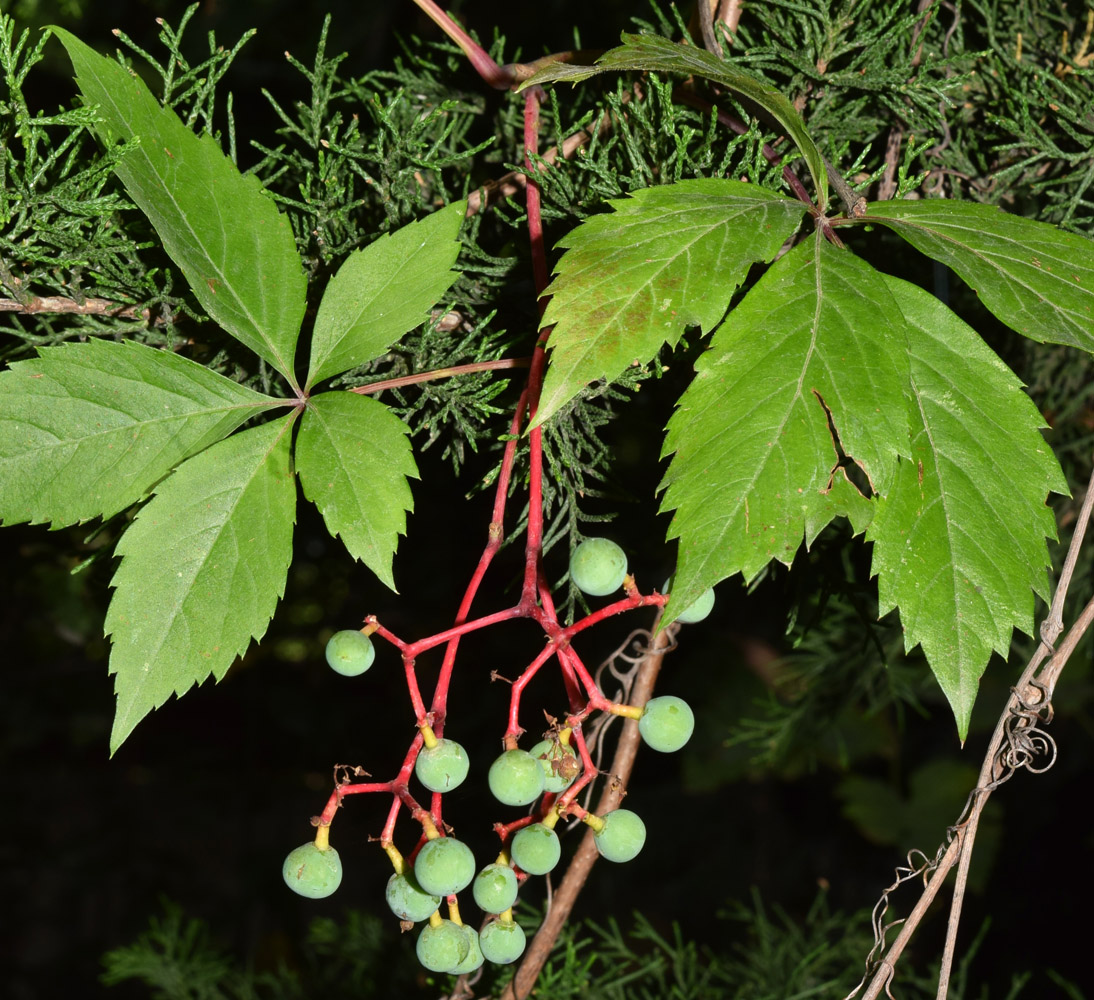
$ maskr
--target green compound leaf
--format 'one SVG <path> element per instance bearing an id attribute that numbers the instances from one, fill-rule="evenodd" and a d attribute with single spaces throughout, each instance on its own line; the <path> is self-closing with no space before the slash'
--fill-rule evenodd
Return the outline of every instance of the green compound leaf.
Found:
<path id="1" fill-rule="evenodd" d="M 978 295 L 987 308 L 1016 331 L 1036 341 L 1066 344 L 1094 353 L 1094 240 L 1045 224 L 1006 213 L 992 206 L 938 199 L 914 201 L 904 200 L 872 203 L 863 221 L 886 225 L 926 255 L 951 267 Z"/>
<path id="2" fill-rule="evenodd" d="M 305 279 L 289 222 L 281 215 L 256 178 L 242 176 L 209 135 L 198 136 L 185 127 L 173 112 L 162 107 L 141 80 L 123 66 L 98 54 L 68 32 L 55 26 L 51 29 L 68 50 L 84 102 L 95 105 L 104 122 L 96 128 L 106 145 L 138 137 L 140 145 L 123 156 L 116 170 L 131 198 L 150 219 L 168 253 L 182 271 L 201 305 L 218 324 L 266 360 L 295 386 L 293 358 L 305 307 Z"/>
<path id="3" fill-rule="evenodd" d="M 705 50 L 689 44 L 679 44 L 658 35 L 622 33 L 623 44 L 606 52 L 597 59 L 595 67 L 559 63 L 547 66 L 522 83 L 520 89 L 548 82 L 579 82 L 606 71 L 656 71 L 696 75 L 720 84 L 750 99 L 771 114 L 783 127 L 802 153 L 814 182 L 818 205 L 823 211 L 827 203 L 828 183 L 824 161 L 809 135 L 799 114 L 783 94 L 768 84 Z"/>
<path id="4" fill-rule="evenodd" d="M 392 562 L 400 534 L 406 534 L 406 512 L 414 508 L 407 477 L 419 478 L 408 437 L 409 428 L 383 404 L 353 392 L 329 392 L 313 397 L 307 406 L 297 438 L 296 464 L 305 496 L 317 505 L 331 534 L 340 535 L 350 554 L 361 560 L 393 591 Z"/>
<path id="5" fill-rule="evenodd" d="M 381 238 L 349 256 L 329 283 L 319 307 L 314 328 L 307 386 L 378 357 L 397 339 L 427 318 L 430 310 L 458 276 L 452 269 L 460 248 L 457 237 L 466 209 L 466 201 L 460 201 Z"/>
<path id="6" fill-rule="evenodd" d="M 698 359 L 696 378 L 682 396 L 669 424 L 663 454 L 675 453 L 663 482 L 662 510 L 675 510 L 668 537 L 680 537 L 676 578 L 666 616 L 667 620 L 697 599 L 704 589 L 739 571 L 750 581 L 773 558 L 789 565 L 804 539 L 807 546 L 836 515 L 849 516 L 857 532 L 867 525 L 873 506 L 845 478 L 829 426 L 829 415 L 844 452 L 867 474 L 875 492 L 886 492 L 895 473 L 898 453 L 908 454 L 909 428 L 905 397 L 908 375 L 904 320 L 878 272 L 846 251 L 834 248 L 818 236 L 797 246 L 772 266 L 714 334 L 710 350 Z"/>
<path id="7" fill-rule="evenodd" d="M 110 669 L 115 676 L 117 707 L 110 743 L 112 755 L 148 712 L 213 675 L 219 681 L 252 640 L 263 636 L 285 587 L 295 515 L 296 487 L 290 460 L 291 428 L 296 413 L 238 433 L 198 454 L 165 480 L 119 541 L 116 551 L 123 559 L 111 583 L 115 589 L 104 627 L 113 640 Z"/>
<path id="8" fill-rule="evenodd" d="M 42 349 L 38 359 L 17 362 L 0 376 L 0 518 L 6 523 L 50 521 L 55 528 L 100 516 L 109 517 L 137 501 L 180 462 L 221 439 L 261 409 L 278 403 L 184 358 L 130 342 L 93 341 Z"/>
<path id="9" fill-rule="evenodd" d="M 574 397 L 584 385 L 600 378 L 614 379 L 636 360 L 642 364 L 655 356 L 665 342 L 674 346 L 689 325 L 708 333 L 723 316 L 732 296 L 754 261 L 770 261 L 797 227 L 807 206 L 750 184 L 725 179 L 701 179 L 635 191 L 632 197 L 612 202 L 613 213 L 592 217 L 563 238 L 557 245 L 568 248 L 556 267 L 556 277 L 544 294 L 551 296 L 541 325 L 554 327 L 549 340 L 551 359 L 533 427 L 542 423 Z"/>
<path id="10" fill-rule="evenodd" d="M 912 412 L 911 459 L 902 459 L 889 493 L 877 501 L 877 512 L 865 536 L 874 542 L 872 570 L 878 577 L 880 614 L 899 606 L 907 650 L 919 643 L 953 710 L 961 739 L 965 739 L 978 682 L 993 649 L 1007 654 L 1013 626 L 1033 634 L 1033 593 L 1048 599 L 1046 568 L 1050 563 L 1045 538 L 1055 538 L 1054 516 L 1044 502 L 1049 491 L 1067 494 L 1067 485 L 1059 464 L 1040 433 L 1044 420 L 1015 377 L 977 334 L 929 292 L 888 276 L 885 281 L 909 324 Z"/>

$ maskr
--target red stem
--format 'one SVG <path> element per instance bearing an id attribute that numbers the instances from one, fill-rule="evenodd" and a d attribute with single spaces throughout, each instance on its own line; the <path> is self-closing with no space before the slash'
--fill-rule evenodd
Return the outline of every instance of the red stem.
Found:
<path id="1" fill-rule="evenodd" d="M 579 657 L 573 649 L 567 646 L 560 651 L 560 656 L 564 656 L 569 666 L 588 693 L 588 698 L 584 708 L 575 713 L 567 720 L 569 724 L 579 725 L 581 720 L 588 716 L 595 709 L 607 709 L 612 703 L 602 695 L 595 681 Z"/>
<path id="2" fill-rule="evenodd" d="M 535 286 L 539 302 L 539 313 L 541 317 L 544 306 L 542 295 L 549 281 L 541 213 L 541 193 L 537 178 L 539 172 L 533 160 L 538 154 L 540 104 L 545 92 L 538 86 L 529 89 L 525 96 L 524 123 L 524 161 L 527 174 L 526 195 L 526 212 Z M 529 432 L 529 511 L 527 528 L 525 573 L 522 591 L 522 605 L 530 606 L 534 598 L 542 547 L 543 510 L 542 491 L 542 430 L 538 426 Z M 545 345 L 549 331 L 542 331 L 538 339 L 533 353 L 528 380 L 528 410 L 530 419 L 534 418 L 538 405 L 546 359 Z"/>
<path id="3" fill-rule="evenodd" d="M 521 694 L 526 686 L 544 663 L 558 652 L 552 643 L 544 649 L 521 674 L 519 678 L 512 684 L 508 726 L 504 738 L 520 736 L 525 730 L 519 725 L 518 719 Z"/>
<path id="4" fill-rule="evenodd" d="M 496 487 L 493 514 L 488 530 L 488 540 L 459 606 L 455 620 L 457 626 L 465 623 L 475 596 L 489 566 L 500 547 L 504 537 L 504 513 L 516 452 L 516 448 L 527 392 L 526 388 L 522 393 L 512 420 Z M 448 690 L 459 644 L 460 635 L 449 638 L 431 708 L 434 718 L 437 732 L 442 732 L 446 715 Z"/>
<path id="5" fill-rule="evenodd" d="M 404 652 L 403 657 L 408 689 L 417 724 L 420 726 L 429 724 L 425 707 L 419 688 L 416 676 L 414 655 L 408 652 Z"/>
<path id="6" fill-rule="evenodd" d="M 398 796 L 394 796 L 391 807 L 381 835 L 381 842 L 387 844 L 393 843 L 394 837 L 394 829 L 398 815 L 402 805 L 402 801 Z"/>
<path id="7" fill-rule="evenodd" d="M 540 331 L 530 362 L 527 382 L 513 414 L 499 472 L 487 541 L 461 600 L 451 628 L 412 642 L 405 642 L 371 616 L 365 619 L 375 633 L 401 652 L 407 687 L 418 728 L 396 777 L 388 782 L 341 783 L 332 793 L 318 822 L 329 825 L 345 796 L 373 792 L 390 793 L 392 799 L 380 842 L 393 845 L 396 822 L 404 805 L 422 828 L 416 847 L 406 859 L 410 862 L 433 829 L 444 831 L 441 794 L 433 793 L 428 814 L 414 799 L 407 786 L 425 741 L 420 728 L 428 724 L 438 737 L 443 733 L 447 710 L 447 699 L 460 641 L 464 634 L 511 619 L 526 618 L 536 622 L 546 635 L 546 645 L 513 683 L 504 744 L 513 746 L 521 732 L 519 712 L 522 693 L 543 665 L 555 657 L 564 683 L 570 710 L 566 719 L 584 770 L 562 796 L 544 795 L 535 814 L 495 827 L 503 843 L 517 830 L 547 815 L 554 807 L 580 817 L 585 811 L 573 800 L 598 775 L 584 738 L 581 722 L 594 711 L 613 708 L 570 644 L 573 637 L 611 616 L 646 605 L 663 605 L 667 598 L 659 594 L 643 597 L 628 576 L 625 586 L 626 596 L 566 627 L 561 627 L 542 563 L 543 523 L 543 441 L 540 427 L 528 432 L 529 461 L 528 516 L 521 597 L 515 606 L 468 620 L 471 608 L 483 580 L 504 539 L 504 518 L 522 426 L 535 417 L 546 367 L 546 346 L 549 330 Z M 526 93 L 524 113 L 524 151 L 528 228 L 534 279 L 541 315 L 549 279 L 542 218 L 538 166 L 541 90 L 537 86 Z M 513 81 L 433 0 L 415 0 L 464 50 L 482 76 L 494 86 L 508 87 Z M 416 677 L 416 660 L 422 653 L 441 645 L 447 646 L 428 712 Z M 357 391 L 378 391 L 374 385 Z"/>
<path id="8" fill-rule="evenodd" d="M 507 90 L 514 84 L 515 78 L 512 72 L 499 66 L 450 16 L 432 0 L 413 0 L 418 5 L 464 53 L 473 67 L 483 80 L 496 89 Z"/>

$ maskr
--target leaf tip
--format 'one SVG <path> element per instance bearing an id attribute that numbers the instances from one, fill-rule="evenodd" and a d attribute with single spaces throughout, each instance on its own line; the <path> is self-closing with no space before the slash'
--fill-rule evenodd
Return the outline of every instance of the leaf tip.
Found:
<path id="1" fill-rule="evenodd" d="M 147 710 L 139 715 L 136 719 L 132 718 L 132 705 L 123 710 L 119 696 L 111 732 L 109 739 L 109 757 L 112 759 L 125 741 L 126 741 L 142 718 L 147 714 Z"/>
<path id="2" fill-rule="evenodd" d="M 960 746 L 963 750 L 968 737 L 975 694 L 975 690 L 971 696 L 951 696 L 949 692 L 946 693 L 954 715 Z"/>

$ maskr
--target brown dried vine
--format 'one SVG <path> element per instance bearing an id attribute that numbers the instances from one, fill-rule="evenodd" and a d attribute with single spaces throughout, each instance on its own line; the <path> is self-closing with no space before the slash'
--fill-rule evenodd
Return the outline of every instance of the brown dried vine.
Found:
<path id="1" fill-rule="evenodd" d="M 1048 614 L 1040 627 L 1040 642 L 1015 686 L 998 720 L 983 761 L 977 786 L 973 789 L 957 822 L 947 830 L 946 841 L 929 861 L 922 852 L 911 852 L 906 867 L 897 868 L 897 879 L 884 890 L 873 912 L 875 943 L 866 960 L 866 974 L 844 1000 L 852 1000 L 867 985 L 861 1000 L 875 1000 L 883 992 L 889 997 L 896 964 L 952 868 L 958 868 L 940 971 L 937 1000 L 947 997 L 962 906 L 979 819 L 989 797 L 1021 767 L 1034 774 L 1048 770 L 1056 760 L 1056 744 L 1042 727 L 1052 721 L 1052 696 L 1060 674 L 1080 640 L 1094 622 L 1094 597 L 1088 602 L 1058 647 L 1054 644 L 1064 629 L 1062 611 L 1094 503 L 1094 478 L 1092 474 Z M 888 929 L 901 922 L 883 924 L 891 893 L 916 876 L 924 879 L 923 893 L 887 951 L 883 942 Z"/>

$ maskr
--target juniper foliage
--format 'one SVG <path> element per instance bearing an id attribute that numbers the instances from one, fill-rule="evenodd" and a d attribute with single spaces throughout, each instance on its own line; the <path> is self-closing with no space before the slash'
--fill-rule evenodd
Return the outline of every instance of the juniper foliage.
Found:
<path id="1" fill-rule="evenodd" d="M 854 971 L 869 946 L 869 913 L 849 915 L 832 911 L 823 892 L 799 919 L 766 904 L 756 892 L 749 901 L 731 901 L 717 917 L 739 943 L 719 952 L 690 941 L 676 923 L 662 930 L 638 913 L 625 928 L 616 920 L 570 924 L 559 936 L 537 986 L 538 992 L 555 1000 L 781 1000 L 845 993 L 854 986 Z M 276 971 L 259 972 L 237 966 L 217 946 L 207 925 L 165 899 L 162 916 L 153 916 L 148 929 L 131 942 L 104 955 L 104 983 L 138 982 L 151 989 L 158 1000 L 292 1000 L 319 995 L 338 998 L 402 995 L 436 996 L 450 976 L 434 984 L 414 983 L 399 971 L 414 967 L 407 941 L 391 941 L 391 929 L 372 914 L 349 910 L 341 920 L 314 918 L 298 952 Z M 990 919 L 983 924 L 957 967 L 949 995 L 956 1000 L 1008 1000 L 1033 994 L 1026 986 L 1045 988 L 1048 980 L 1072 996 L 1081 996 L 1076 986 L 1052 970 L 1014 973 L 1006 990 L 993 993 L 970 984 L 970 969 L 990 928 Z M 900 983 L 907 998 L 934 997 L 938 970 L 929 968 L 906 974 Z M 500 996 L 513 968 L 490 966 L 487 976 L 476 984 L 476 996 Z M 524 911 L 519 918 L 533 928 L 542 920 L 542 913 Z M 391 961 L 392 954 L 404 951 L 404 961 Z"/>

